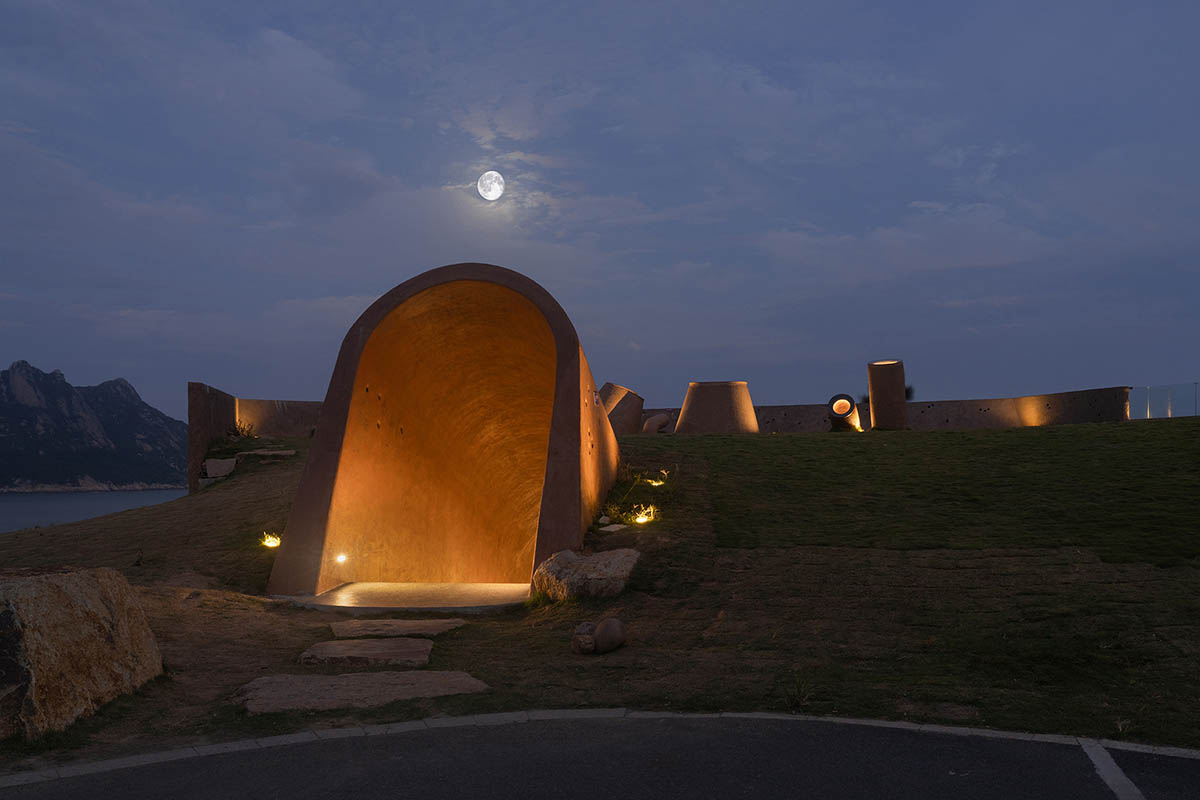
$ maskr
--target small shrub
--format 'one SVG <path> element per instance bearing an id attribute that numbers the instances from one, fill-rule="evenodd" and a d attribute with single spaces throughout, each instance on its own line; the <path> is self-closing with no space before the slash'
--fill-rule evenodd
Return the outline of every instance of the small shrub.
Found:
<path id="1" fill-rule="evenodd" d="M 526 600 L 524 604 L 525 608 L 531 610 L 541 608 L 552 604 L 555 602 L 546 591 L 542 590 L 532 591 L 530 595 Z"/>
<path id="2" fill-rule="evenodd" d="M 236 420 L 234 425 L 229 429 L 229 436 L 235 438 L 259 438 L 255 432 L 253 423 L 246 422 L 242 420 Z"/>
<path id="3" fill-rule="evenodd" d="M 817 692 L 818 688 L 806 674 L 799 669 L 793 669 L 791 683 L 787 689 L 785 699 L 787 709 L 792 713 L 800 713 L 807 708 Z"/>

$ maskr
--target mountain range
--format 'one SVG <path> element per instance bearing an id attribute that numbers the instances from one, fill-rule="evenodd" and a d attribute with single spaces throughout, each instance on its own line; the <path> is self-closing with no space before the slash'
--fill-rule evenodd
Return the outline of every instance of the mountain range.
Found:
<path id="1" fill-rule="evenodd" d="M 186 483 L 187 423 L 171 418 L 144 402 L 130 383 L 120 377 L 94 386 L 72 386 L 58 369 L 47 374 L 24 361 L 16 361 L 6 370 L 0 370 L 0 492 L 105 490 L 185 487 Z"/>

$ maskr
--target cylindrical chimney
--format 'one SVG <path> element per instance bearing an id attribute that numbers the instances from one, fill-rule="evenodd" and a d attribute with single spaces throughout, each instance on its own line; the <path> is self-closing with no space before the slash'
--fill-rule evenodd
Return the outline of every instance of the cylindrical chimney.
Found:
<path id="1" fill-rule="evenodd" d="M 903 361 L 898 360 L 868 362 L 869 407 L 872 428 L 880 430 L 901 430 L 907 427 L 907 404 Z"/>
<path id="2" fill-rule="evenodd" d="M 832 431 L 862 431 L 859 415 L 859 410 L 852 396 L 848 394 L 837 394 L 830 399 L 827 406 Z"/>

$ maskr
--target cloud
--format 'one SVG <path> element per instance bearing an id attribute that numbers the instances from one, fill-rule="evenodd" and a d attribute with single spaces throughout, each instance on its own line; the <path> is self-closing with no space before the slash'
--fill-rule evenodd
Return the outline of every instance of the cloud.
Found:
<path id="1" fill-rule="evenodd" d="M 258 322 L 261 326 L 261 335 L 264 340 L 280 343 L 303 341 L 340 342 L 353 323 L 378 297 L 373 295 L 349 295 L 311 298 L 295 298 L 278 301 L 264 310 Z"/>
<path id="2" fill-rule="evenodd" d="M 760 245 L 777 264 L 803 268 L 821 273 L 824 282 L 854 282 L 889 277 L 907 272 L 997 266 L 1020 263 L 1053 255 L 1062 250 L 1065 244 L 1035 230 L 1015 224 L 1008 219 L 1003 209 L 986 203 L 953 205 L 924 201 L 914 201 L 917 212 L 892 225 L 877 227 L 860 234 L 839 234 L 810 230 L 777 230 L 766 233 L 759 238 Z"/>
<path id="3" fill-rule="evenodd" d="M 879 340 L 867 325 L 849 345 L 829 345 L 811 320 L 833 323 L 863 303 L 876 303 L 880 327 L 906 348 L 937 339 L 927 320 L 1020 349 L 1008 322 L 1045 333 L 1047 281 L 1074 273 L 1080 286 L 1056 288 L 1060 315 L 1078 309 L 1076 326 L 1126 305 L 1126 325 L 1143 326 L 1168 263 L 1176 288 L 1197 268 L 1195 112 L 1183 102 L 1194 54 L 1182 12 L 1009 7 L 895 15 L 838 3 L 718 5 L 701 14 L 674 0 L 650 10 L 623 3 L 564 8 L 521 0 L 460 15 L 438 6 L 350 3 L 331 13 L 215 1 L 217 5 L 56 2 L 21 2 L 0 60 L 0 175 L 0 249 L 6 288 L 27 298 L 7 318 L 50 332 L 37 340 L 101 360 L 122 352 L 176 369 L 235 373 L 268 386 L 318 369 L 364 304 L 418 271 L 455 261 L 487 260 L 523 271 L 546 286 L 572 315 L 597 370 L 641 369 L 647 385 L 679 388 L 702 371 L 777 374 L 780 387 L 799 385 L 794 364 L 802 359 L 862 360 Z M 473 180 L 489 167 L 502 169 L 509 190 L 498 204 L 480 200 Z M 1088 288 L 1099 267 L 1110 269 L 1108 294 Z M 1187 337 L 1195 321 L 1177 309 L 1174 325 Z M 912 320 L 899 307 L 926 310 Z"/>
<path id="4" fill-rule="evenodd" d="M 370 156 L 342 148 L 305 142 L 294 142 L 284 163 L 272 171 L 262 171 L 258 175 L 261 182 L 256 203 L 259 213 L 295 214 L 302 217 L 323 216 L 344 213 L 361 205 L 374 195 L 388 188 L 393 182 L 379 172 Z"/>
<path id="5" fill-rule="evenodd" d="M 536 165 L 544 168 L 557 169 L 565 168 L 569 162 L 563 158 L 541 154 L 513 151 L 507 153 L 495 155 L 496 160 L 502 163 L 523 163 Z"/>
<path id="6" fill-rule="evenodd" d="M 981 296 L 977 297 L 936 300 L 931 301 L 931 305 L 937 308 L 950 309 L 964 309 L 980 307 L 997 308 L 1022 304 L 1028 302 L 1029 298 L 1023 295 L 1004 295 L 1002 296 Z"/>

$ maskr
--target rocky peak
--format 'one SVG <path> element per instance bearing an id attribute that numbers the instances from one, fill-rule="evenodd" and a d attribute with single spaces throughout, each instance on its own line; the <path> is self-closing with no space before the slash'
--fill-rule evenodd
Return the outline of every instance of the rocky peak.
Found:
<path id="1" fill-rule="evenodd" d="M 108 393 L 126 401 L 138 403 L 143 401 L 135 389 L 128 381 L 123 378 L 116 378 L 101 383 L 92 388 Z"/>
<path id="2" fill-rule="evenodd" d="M 8 370 L 0 373 L 0 401 L 7 400 L 33 408 L 44 407 L 45 399 L 38 389 L 39 379 L 44 378 L 45 374 L 33 367 L 27 362 L 21 360 L 13 362 Z"/>
<path id="3" fill-rule="evenodd" d="M 168 417 L 144 402 L 129 381 L 118 377 L 95 386 L 72 386 L 58 369 L 48 374 L 24 361 L 16 361 L 6 370 L 0 370 L 0 455 L 0 491 L 28 485 L 80 486 L 97 482 L 117 485 L 182 483 L 186 461 L 186 424 Z"/>

